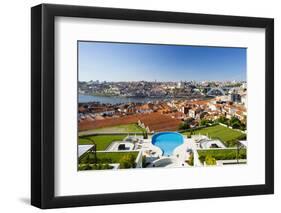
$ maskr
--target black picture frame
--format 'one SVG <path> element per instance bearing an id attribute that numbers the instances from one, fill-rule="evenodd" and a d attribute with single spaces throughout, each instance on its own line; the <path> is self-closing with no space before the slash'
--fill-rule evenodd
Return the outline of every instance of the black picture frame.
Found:
<path id="1" fill-rule="evenodd" d="M 139 10 L 95 7 L 42 4 L 31 8 L 31 124 L 31 204 L 37 207 L 45 209 L 50 208 L 69 207 L 114 204 L 148 202 L 205 198 L 216 198 L 220 197 L 270 194 L 274 193 L 274 20 L 270 18 L 263 18 L 217 15 L 172 12 Z M 266 36 L 265 61 L 266 108 L 265 112 L 266 116 L 265 155 L 265 184 L 259 185 L 232 186 L 209 188 L 187 189 L 122 193 L 64 196 L 58 197 L 54 195 L 55 184 L 54 157 L 55 107 L 54 62 L 55 58 L 54 33 L 54 21 L 57 16 L 69 17 L 92 18 L 139 21 L 170 23 L 195 24 L 206 25 L 229 26 L 260 28 L 264 28 Z"/>

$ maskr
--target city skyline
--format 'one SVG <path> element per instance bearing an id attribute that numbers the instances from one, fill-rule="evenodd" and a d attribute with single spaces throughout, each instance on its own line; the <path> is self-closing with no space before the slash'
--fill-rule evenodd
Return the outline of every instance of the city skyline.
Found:
<path id="1" fill-rule="evenodd" d="M 194 46 L 172 45 L 144 44 L 120 43 L 78 41 L 78 59 L 79 81 L 86 81 L 95 80 L 111 82 L 134 82 L 132 81 L 165 82 L 196 81 L 246 81 L 246 48 L 214 47 Z"/>
<path id="2" fill-rule="evenodd" d="M 94 82 L 98 81 L 100 83 L 104 82 L 113 83 L 131 82 L 139 82 L 158 83 L 168 83 L 189 82 L 193 82 L 197 83 L 208 82 L 213 83 L 218 82 L 222 83 L 233 82 L 248 82 L 245 80 L 213 80 L 210 81 L 206 80 L 202 80 L 198 81 L 194 80 L 179 80 L 171 81 L 173 80 L 167 81 L 162 81 L 156 80 L 158 79 L 151 81 L 153 80 L 128 80 L 114 81 L 110 81 L 95 79 L 89 79 L 91 80 L 83 81 L 83 80 L 78 82 Z"/>

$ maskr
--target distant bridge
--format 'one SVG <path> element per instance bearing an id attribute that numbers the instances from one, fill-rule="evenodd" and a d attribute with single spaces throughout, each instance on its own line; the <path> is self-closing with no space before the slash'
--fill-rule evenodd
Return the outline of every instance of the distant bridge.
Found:
<path id="1" fill-rule="evenodd" d="M 214 87 L 216 88 L 211 88 L 207 93 L 208 96 L 218 96 L 225 95 L 225 92 L 222 88 L 218 87 Z"/>

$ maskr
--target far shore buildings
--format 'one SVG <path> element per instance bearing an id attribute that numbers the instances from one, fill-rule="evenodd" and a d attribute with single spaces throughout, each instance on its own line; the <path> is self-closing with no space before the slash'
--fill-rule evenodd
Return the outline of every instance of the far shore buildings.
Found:
<path id="1" fill-rule="evenodd" d="M 104 127 L 129 123 L 139 123 L 140 120 L 148 131 L 159 131 L 171 129 L 172 130 L 176 130 L 183 121 L 189 121 L 192 127 L 196 127 L 202 119 L 211 120 L 213 121 L 224 115 L 228 120 L 232 117 L 237 117 L 241 122 L 246 122 L 247 112 L 244 104 L 237 104 L 231 101 L 222 101 L 217 98 L 202 101 L 194 100 L 187 100 L 178 101 L 175 103 L 160 102 L 156 103 L 135 104 L 123 104 L 119 105 L 103 104 L 101 105 L 96 103 L 92 104 L 82 104 L 79 108 L 78 119 L 79 117 L 79 129 L 83 130 L 94 127 Z"/>
<path id="2" fill-rule="evenodd" d="M 123 96 L 137 95 L 139 97 L 155 97 L 144 103 L 139 103 L 135 102 L 108 104 L 95 102 L 87 103 L 79 103 L 78 115 L 79 125 L 79 129 L 83 130 L 95 127 L 104 127 L 129 123 L 136 123 L 141 122 L 150 131 L 158 131 L 169 128 L 174 129 L 178 128 L 183 121 L 187 122 L 193 127 L 199 125 L 201 120 L 204 119 L 213 121 L 223 116 L 229 119 L 232 117 L 238 118 L 241 122 L 246 123 L 247 113 L 247 86 L 246 82 L 242 82 L 239 87 L 235 81 L 233 86 L 228 86 L 233 82 L 205 82 L 201 83 L 191 82 L 113 82 L 106 82 L 92 81 L 90 82 L 79 82 L 79 94 L 82 90 L 81 94 L 89 93 L 106 94 L 110 97 Z M 160 125 L 161 122 L 166 124 L 166 126 Z M 168 97 L 167 99 L 162 97 Z"/>

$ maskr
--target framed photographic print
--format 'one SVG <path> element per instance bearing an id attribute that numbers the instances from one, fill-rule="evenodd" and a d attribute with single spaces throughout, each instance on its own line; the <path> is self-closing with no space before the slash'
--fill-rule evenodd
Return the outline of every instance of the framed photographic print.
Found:
<path id="1" fill-rule="evenodd" d="M 42 4 L 31 8 L 31 17 L 32 61 L 31 66 L 32 86 L 32 111 L 31 204 L 41 208 L 50 208 L 129 203 L 266 194 L 274 193 L 274 20 L 269 18 L 246 17 L 109 8 Z"/>

